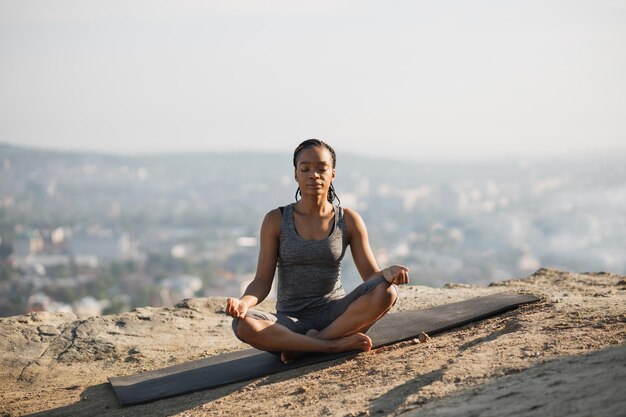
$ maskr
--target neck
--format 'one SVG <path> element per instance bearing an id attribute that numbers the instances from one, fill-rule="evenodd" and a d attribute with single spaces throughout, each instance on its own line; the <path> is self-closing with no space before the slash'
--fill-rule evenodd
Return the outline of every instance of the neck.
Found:
<path id="1" fill-rule="evenodd" d="M 301 213 L 312 214 L 318 214 L 322 215 L 326 214 L 332 210 L 332 204 L 329 203 L 326 195 L 316 196 L 311 196 L 303 195 L 301 199 L 296 203 L 298 209 Z"/>

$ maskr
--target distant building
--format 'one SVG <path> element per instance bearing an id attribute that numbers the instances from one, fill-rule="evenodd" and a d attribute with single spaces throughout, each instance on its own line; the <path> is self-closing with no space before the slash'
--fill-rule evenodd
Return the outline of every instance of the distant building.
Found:
<path id="1" fill-rule="evenodd" d="M 43 311 L 54 312 L 62 312 L 73 313 L 72 308 L 68 304 L 57 302 L 47 295 L 42 293 L 33 293 L 28 299 L 27 303 L 26 312 L 39 312 Z"/>
<path id="2" fill-rule="evenodd" d="M 125 242 L 123 237 L 117 236 L 102 236 L 80 235 L 72 238 L 69 245 L 69 252 L 75 256 L 95 256 L 101 261 L 114 261 L 124 259 L 125 255 L 124 250 L 126 242 Z"/>
<path id="3" fill-rule="evenodd" d="M 103 310 L 111 305 L 110 300 L 97 300 L 93 297 L 87 296 L 75 301 L 72 305 L 74 313 L 80 318 L 98 316 L 102 314 Z"/>
<path id="4" fill-rule="evenodd" d="M 202 287 L 202 281 L 199 277 L 188 275 L 181 275 L 164 279 L 157 284 L 157 289 L 162 305 L 173 305 L 185 299 L 192 298 Z"/>
<path id="5" fill-rule="evenodd" d="M 30 239 L 30 254 L 35 255 L 40 253 L 43 252 L 44 248 L 44 240 L 42 235 L 40 231 L 36 229 L 33 233 Z"/>

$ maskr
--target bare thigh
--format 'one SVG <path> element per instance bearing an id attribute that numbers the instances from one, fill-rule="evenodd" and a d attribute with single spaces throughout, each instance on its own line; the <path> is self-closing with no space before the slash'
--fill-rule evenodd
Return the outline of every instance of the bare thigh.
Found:
<path id="1" fill-rule="evenodd" d="M 358 286 L 352 291 L 341 299 L 331 301 L 325 306 L 315 313 L 312 324 L 314 329 L 319 330 L 324 329 L 340 317 L 348 308 L 354 302 L 361 297 L 372 292 L 376 288 L 380 285 L 388 285 L 383 276 L 379 276 L 363 283 Z M 396 286 L 392 285 L 396 292 L 396 302 L 398 293 Z M 384 312 L 380 311 L 382 315 Z"/>
<path id="2" fill-rule="evenodd" d="M 253 309 L 246 313 L 247 318 L 281 324 L 290 330 L 297 333 L 304 334 L 311 328 L 312 324 L 308 320 L 291 316 L 286 314 L 280 313 L 275 314 Z M 239 336 L 237 331 L 240 319 L 236 318 L 233 318 L 232 325 L 233 331 L 236 337 L 243 342 L 247 342 Z"/>

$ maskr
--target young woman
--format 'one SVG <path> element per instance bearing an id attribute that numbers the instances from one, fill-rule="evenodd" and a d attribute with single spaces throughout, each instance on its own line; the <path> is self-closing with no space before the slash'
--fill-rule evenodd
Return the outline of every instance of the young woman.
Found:
<path id="1" fill-rule="evenodd" d="M 397 290 L 394 285 L 408 283 L 408 267 L 393 265 L 381 270 L 377 264 L 369 244 L 366 227 L 361 217 L 353 210 L 333 204 L 336 197 L 332 182 L 335 177 L 336 156 L 334 151 L 328 144 L 316 139 L 311 139 L 299 144 L 293 155 L 295 179 L 299 186 L 296 195 L 297 202 L 271 211 L 263 219 L 260 235 L 260 250 L 256 275 L 240 299 L 232 298 L 227 299 L 226 313 L 234 318 L 233 329 L 238 338 L 258 349 L 273 352 L 280 352 L 282 361 L 287 363 L 304 352 L 335 352 L 353 350 L 371 350 L 372 340 L 364 333 L 392 307 L 397 298 Z M 340 263 L 349 245 L 353 259 L 364 282 L 345 296 L 340 278 Z M 271 288 L 277 267 L 277 314 L 250 309 L 266 298 Z"/>

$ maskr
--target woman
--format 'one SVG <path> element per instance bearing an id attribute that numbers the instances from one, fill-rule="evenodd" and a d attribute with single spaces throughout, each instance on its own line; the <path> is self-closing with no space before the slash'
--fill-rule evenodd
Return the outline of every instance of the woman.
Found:
<path id="1" fill-rule="evenodd" d="M 336 197 L 332 181 L 335 177 L 336 154 L 328 144 L 315 138 L 302 142 L 296 149 L 293 158 L 295 177 L 301 199 L 287 206 L 271 210 L 263 219 L 260 235 L 260 250 L 256 275 L 240 299 L 232 298 L 227 299 L 226 313 L 234 318 L 233 328 L 238 338 L 258 349 L 273 352 L 280 352 L 282 361 L 287 363 L 304 352 L 336 352 L 352 350 L 370 350 L 373 342 L 364 332 L 390 309 L 397 299 L 397 290 L 394 285 L 408 283 L 408 268 L 397 264 L 380 270 L 369 245 L 366 227 L 361 217 L 355 211 L 332 204 Z M 345 296 L 340 279 L 340 263 L 349 244 L 357 268 L 364 282 Z M 251 309 L 267 297 L 277 268 L 277 313 L 273 314 Z"/>

